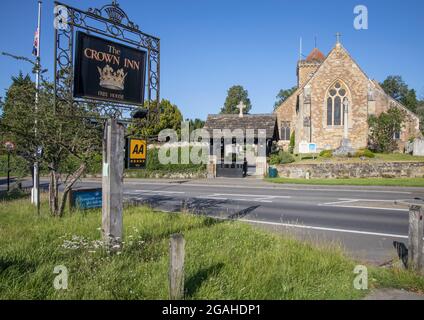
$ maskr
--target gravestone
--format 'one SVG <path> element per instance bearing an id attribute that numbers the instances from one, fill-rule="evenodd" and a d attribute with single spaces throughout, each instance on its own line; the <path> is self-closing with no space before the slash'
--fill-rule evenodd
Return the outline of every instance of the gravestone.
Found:
<path id="1" fill-rule="evenodd" d="M 413 143 L 413 155 L 416 156 L 424 156 L 424 139 L 415 139 Z"/>

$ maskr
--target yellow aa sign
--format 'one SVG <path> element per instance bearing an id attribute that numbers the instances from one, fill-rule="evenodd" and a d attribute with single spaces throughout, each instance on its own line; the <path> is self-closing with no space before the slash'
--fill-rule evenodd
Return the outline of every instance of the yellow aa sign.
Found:
<path id="1" fill-rule="evenodd" d="M 131 139 L 130 142 L 129 155 L 130 161 L 135 160 L 146 160 L 147 146 L 147 142 L 144 140 L 135 139 Z"/>
<path id="2" fill-rule="evenodd" d="M 126 153 L 125 164 L 125 169 L 142 169 L 146 167 L 147 151 L 147 140 L 129 138 L 127 141 Z"/>

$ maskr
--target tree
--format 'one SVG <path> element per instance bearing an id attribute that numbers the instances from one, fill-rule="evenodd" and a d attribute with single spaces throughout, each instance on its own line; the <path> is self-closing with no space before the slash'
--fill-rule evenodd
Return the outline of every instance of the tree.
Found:
<path id="1" fill-rule="evenodd" d="M 13 82 L 7 92 L 3 107 L 4 111 L 0 124 L 0 133 L 9 137 L 16 143 L 19 154 L 32 166 L 35 160 L 35 152 L 38 147 L 43 148 L 43 156 L 38 159 L 44 167 L 48 168 L 50 174 L 49 193 L 49 202 L 51 213 L 55 216 L 63 216 L 67 196 L 72 187 L 85 171 L 88 162 L 101 151 L 102 131 L 100 125 L 88 120 L 89 118 L 99 116 L 88 110 L 90 105 L 75 105 L 67 101 L 62 101 L 57 104 L 57 112 L 54 111 L 54 97 L 53 84 L 42 80 L 39 93 L 38 113 L 34 108 L 35 86 L 29 77 L 21 74 L 17 77 L 12 78 Z M 59 184 L 61 180 L 64 186 L 64 192 L 60 199 Z M 72 165 L 68 165 L 71 158 Z M 35 119 L 37 123 L 35 132 Z"/>
<path id="2" fill-rule="evenodd" d="M 228 90 L 226 99 L 224 105 L 221 110 L 220 114 L 239 114 L 240 110 L 237 107 L 241 101 L 247 107 L 243 111 L 244 114 L 248 114 L 252 107 L 250 99 L 248 97 L 248 91 L 243 88 L 243 87 L 239 85 L 235 85 Z"/>
<path id="3" fill-rule="evenodd" d="M 183 117 L 179 108 L 168 100 L 163 99 L 165 100 L 161 100 L 159 107 L 159 117 L 151 117 L 148 119 L 143 119 L 135 120 L 131 128 L 133 134 L 137 134 L 142 136 L 153 137 L 157 136 L 162 130 L 167 129 L 175 129 L 180 135 L 181 129 L 181 122 L 183 121 Z M 153 115 L 157 106 L 157 102 L 150 103 L 149 113 Z M 147 102 L 146 107 L 147 109 Z"/>
<path id="4" fill-rule="evenodd" d="M 5 99 L 2 103 L 2 115 L 0 123 L 0 133 L 3 139 L 14 141 L 16 148 L 16 154 L 22 157 L 27 163 L 28 170 L 30 171 L 35 159 L 34 155 L 36 147 L 33 137 L 34 133 L 34 128 L 33 107 L 29 110 L 29 105 L 33 106 L 35 102 L 35 87 L 29 75 L 24 76 L 21 71 L 18 76 L 12 78 L 12 83 L 8 90 L 7 90 Z M 19 132 L 19 134 L 15 134 L 15 132 Z"/>
<path id="5" fill-rule="evenodd" d="M 395 133 L 400 132 L 403 126 L 404 121 L 406 116 L 404 111 L 398 108 L 391 107 L 387 112 L 381 113 L 378 117 L 373 115 L 368 119 L 368 123 L 370 128 L 369 145 L 370 149 L 376 152 L 392 152 L 396 150 L 398 146 L 395 137 Z"/>
<path id="6" fill-rule="evenodd" d="M 385 92 L 389 95 L 394 99 L 401 103 L 406 107 L 413 112 L 417 112 L 417 103 L 418 103 L 416 95 L 416 91 L 413 89 L 409 89 L 408 85 L 404 82 L 401 76 L 388 76 L 381 85 Z"/>
<path id="7" fill-rule="evenodd" d="M 297 86 L 295 86 L 289 89 L 281 89 L 276 97 L 277 100 L 274 105 L 274 111 L 285 101 L 297 90 Z"/>
<path id="8" fill-rule="evenodd" d="M 409 90 L 408 90 L 407 94 L 401 99 L 401 103 L 405 106 L 411 111 L 415 113 L 417 112 L 418 102 L 416 94 L 416 91 L 413 89 Z"/>
<path id="9" fill-rule="evenodd" d="M 204 128 L 205 123 L 206 122 L 202 120 L 197 118 L 195 119 L 186 119 L 186 122 L 189 122 L 190 128 L 190 133 L 195 130 Z"/>

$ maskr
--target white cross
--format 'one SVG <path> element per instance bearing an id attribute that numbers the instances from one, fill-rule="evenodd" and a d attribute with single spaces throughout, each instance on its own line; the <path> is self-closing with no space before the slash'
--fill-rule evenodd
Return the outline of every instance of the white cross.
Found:
<path id="1" fill-rule="evenodd" d="M 340 34 L 342 33 L 337 32 L 336 35 L 337 43 L 339 44 L 340 43 L 340 39 L 342 35 Z"/>
<path id="2" fill-rule="evenodd" d="M 348 133 L 348 120 L 349 106 L 349 102 L 347 98 L 344 98 L 343 104 L 344 108 L 344 139 L 348 139 L 349 138 Z"/>
<path id="3" fill-rule="evenodd" d="M 243 111 L 246 107 L 244 103 L 242 102 L 244 101 L 240 101 L 239 105 L 236 107 L 240 110 L 239 117 L 242 118 L 244 113 L 243 112 Z"/>

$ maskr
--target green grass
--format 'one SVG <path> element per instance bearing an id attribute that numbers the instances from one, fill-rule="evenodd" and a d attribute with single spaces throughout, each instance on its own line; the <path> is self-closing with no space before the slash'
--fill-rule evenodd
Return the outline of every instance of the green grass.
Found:
<path id="1" fill-rule="evenodd" d="M 180 177 L 188 178 L 192 177 L 195 178 L 199 178 L 206 177 L 207 174 L 205 166 L 200 167 L 196 167 L 182 168 L 183 165 L 181 165 L 180 168 L 177 167 L 173 169 L 166 169 L 152 170 L 148 169 L 134 170 L 125 170 L 125 178 L 140 178 L 144 179 L 155 178 L 176 178 Z"/>
<path id="2" fill-rule="evenodd" d="M 273 183 L 286 184 L 318 185 L 336 185 L 371 186 L 390 186 L 413 187 L 424 187 L 424 178 L 361 178 L 339 179 L 302 179 L 280 178 L 268 178 L 265 180 Z"/>
<path id="3" fill-rule="evenodd" d="M 125 234 L 123 251 L 111 256 L 101 249 L 94 249 L 96 242 L 100 237 L 101 213 L 96 211 L 66 215 L 63 219 L 52 218 L 47 213 L 47 208 L 43 205 L 41 216 L 37 216 L 27 200 L 0 202 L 0 299 L 168 299 L 168 247 L 170 234 L 182 232 L 186 238 L 185 291 L 186 299 L 360 299 L 367 293 L 353 288 L 355 262 L 345 257 L 341 250 L 334 247 L 320 248 L 274 234 L 269 234 L 239 222 L 224 222 L 186 214 L 171 214 L 155 212 L 147 208 L 127 208 L 124 215 Z M 389 284 L 392 278 L 400 288 L 404 284 L 418 291 L 424 288 L 422 279 L 408 273 L 393 275 L 392 271 L 372 270 L 372 285 Z M 69 272 L 69 286 L 67 291 L 56 291 L 53 287 L 53 268 L 59 265 L 65 265 Z M 66 249 L 62 246 L 68 240 L 74 245 L 75 249 Z"/>
<path id="4" fill-rule="evenodd" d="M 380 154 L 376 153 L 375 155 L 375 159 L 377 160 L 390 162 L 391 161 L 397 161 L 404 162 L 402 161 L 420 162 L 424 162 L 424 157 L 414 156 L 413 156 L 409 154 L 396 153 L 388 154 Z"/>
<path id="5" fill-rule="evenodd" d="M 396 153 L 388 154 L 375 153 L 375 158 L 367 158 L 363 160 L 354 157 L 350 158 L 344 157 L 337 157 L 327 158 L 318 156 L 314 158 L 310 155 L 306 155 L 302 156 L 302 158 L 298 155 L 295 156 L 296 164 L 326 163 L 360 163 L 391 162 L 424 162 L 424 157 L 414 156 L 407 154 Z"/>

